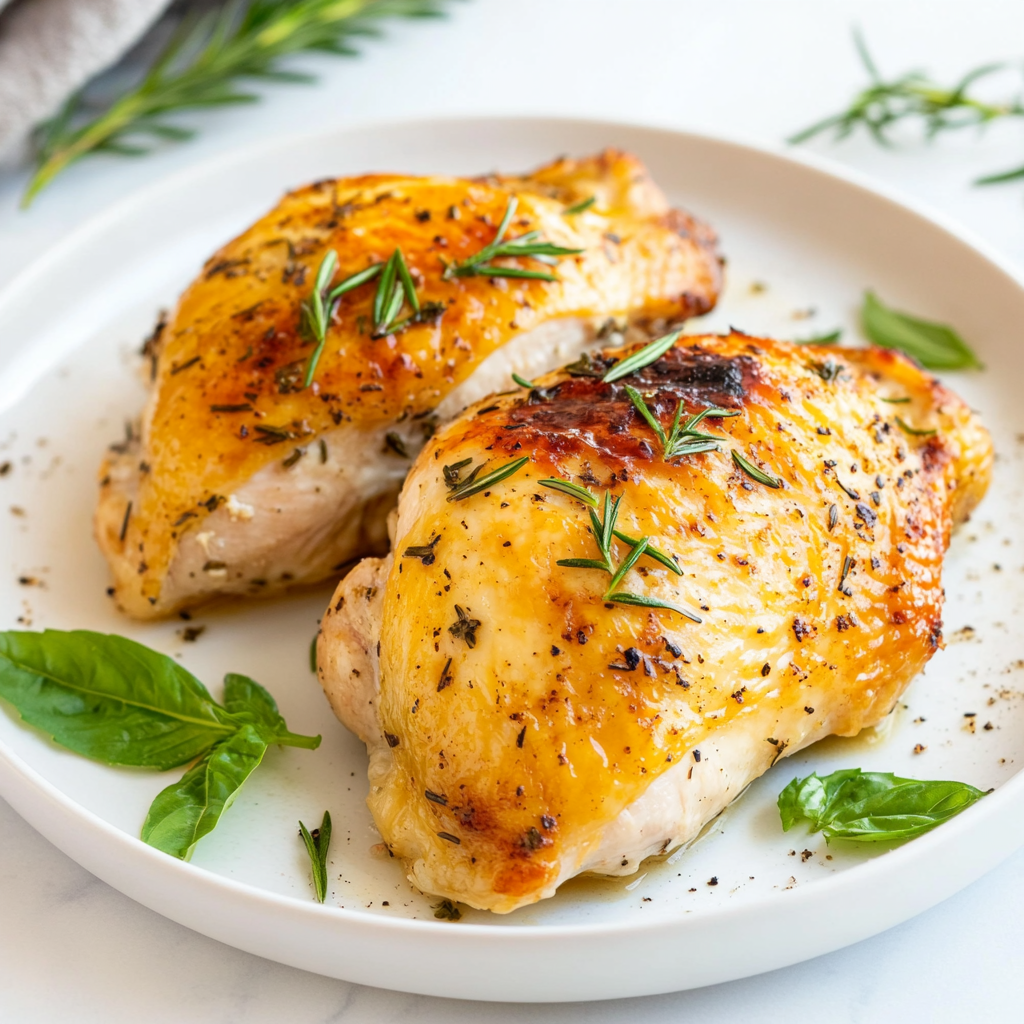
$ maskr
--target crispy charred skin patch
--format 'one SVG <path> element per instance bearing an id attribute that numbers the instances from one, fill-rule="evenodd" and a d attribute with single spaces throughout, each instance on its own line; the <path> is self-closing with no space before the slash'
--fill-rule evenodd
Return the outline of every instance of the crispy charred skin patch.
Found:
<path id="1" fill-rule="evenodd" d="M 536 388 L 509 406 L 489 409 L 482 403 L 477 416 L 481 430 L 493 429 L 503 418 L 494 442 L 496 451 L 546 453 L 555 459 L 572 456 L 595 455 L 623 466 L 654 460 L 656 439 L 644 423 L 625 391 L 626 384 L 652 396 L 647 406 L 661 419 L 670 423 L 680 399 L 692 410 L 711 405 L 737 411 L 757 379 L 757 363 L 749 354 L 727 357 L 694 346 L 671 349 L 661 360 L 624 380 L 605 385 L 600 378 L 615 360 L 601 357 L 582 360 L 564 373 L 564 379 Z"/>

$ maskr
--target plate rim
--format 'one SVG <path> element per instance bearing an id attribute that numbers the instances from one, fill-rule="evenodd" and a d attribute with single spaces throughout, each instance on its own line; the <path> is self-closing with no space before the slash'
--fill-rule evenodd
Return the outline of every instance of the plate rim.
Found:
<path id="1" fill-rule="evenodd" d="M 884 201 L 942 231 L 950 239 L 970 249 L 1000 275 L 1024 292 L 1024 270 L 966 227 L 930 204 L 820 154 L 749 139 L 735 134 L 684 130 L 658 123 L 566 116 L 473 114 L 431 118 L 372 119 L 347 126 L 288 133 L 225 150 L 174 171 L 136 189 L 82 222 L 18 273 L 0 291 L 0 314 L 65 258 L 164 195 L 175 192 L 231 168 L 291 146 L 315 147 L 354 135 L 397 132 L 412 126 L 468 130 L 473 125 L 520 130 L 583 127 L 613 134 L 621 130 L 652 133 L 670 140 L 715 143 L 820 175 Z M 986 824 L 1008 816 L 1013 805 L 1024 807 L 1024 766 L 986 798 L 937 830 L 863 863 L 787 891 L 770 892 L 736 904 L 694 910 L 683 916 L 646 921 L 539 924 L 505 927 L 467 921 L 459 924 L 458 935 L 467 939 L 487 935 L 489 941 L 516 945 L 576 937 L 601 938 L 672 933 L 682 938 L 712 919 L 723 921 L 762 914 L 778 907 L 780 898 L 790 905 L 813 905 L 829 895 L 858 890 L 883 876 L 890 879 L 911 873 L 915 864 L 960 844 L 964 831 L 978 831 Z M 268 909 L 278 908 L 307 922 L 335 921 L 385 939 L 397 934 L 453 936 L 451 924 L 432 920 L 390 918 L 336 906 L 325 906 L 270 891 L 164 855 L 73 800 L 0 740 L 0 793 L 40 834 L 81 864 L 82 860 L 52 835 L 58 819 L 89 828 L 108 849 L 182 881 L 200 892 L 220 889 Z M 1024 826 L 1018 825 L 1016 838 L 990 844 L 986 867 L 966 873 L 976 879 L 1024 843 Z M 105 873 L 89 865 L 86 869 L 145 906 L 147 901 L 119 885 Z M 969 883 L 957 879 L 921 907 L 932 906 Z M 23 808 L 33 796 L 43 798 L 36 810 Z M 204 929 L 159 910 L 195 931 Z M 864 932 L 863 937 L 891 927 L 891 923 Z M 845 939 L 830 948 L 838 948 L 858 939 Z M 742 969 L 729 978 L 746 976 Z"/>

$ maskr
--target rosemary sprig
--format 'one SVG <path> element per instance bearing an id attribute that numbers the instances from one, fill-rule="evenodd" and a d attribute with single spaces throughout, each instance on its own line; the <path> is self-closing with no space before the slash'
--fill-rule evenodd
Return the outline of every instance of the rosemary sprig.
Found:
<path id="1" fill-rule="evenodd" d="M 41 125 L 36 138 L 36 168 L 22 199 L 24 207 L 63 170 L 86 155 L 99 152 L 126 155 L 143 155 L 157 143 L 189 140 L 196 132 L 169 119 L 181 111 L 256 102 L 259 94 L 239 86 L 242 79 L 309 84 L 315 76 L 285 69 L 281 63 L 295 54 L 311 51 L 349 57 L 357 52 L 351 44 L 356 37 L 376 34 L 375 22 L 387 17 L 428 17 L 441 15 L 444 0 L 235 0 L 216 9 L 186 17 L 140 82 L 93 116 L 94 104 L 84 90 L 74 95 L 55 117 Z"/>
<path id="2" fill-rule="evenodd" d="M 774 488 L 778 488 L 782 487 L 782 481 L 773 475 L 760 469 L 749 461 L 741 454 L 737 450 L 733 449 L 732 456 L 734 463 L 748 475 L 755 480 L 767 486 Z"/>
<path id="3" fill-rule="evenodd" d="M 328 250 L 318 269 L 312 294 L 300 307 L 300 331 L 317 344 L 308 362 L 304 379 L 304 387 L 310 387 L 326 342 L 326 334 L 335 305 L 342 295 L 371 280 L 381 273 L 383 264 L 374 264 L 350 276 L 328 292 L 329 287 L 337 268 L 338 258 L 335 250 Z"/>
<path id="4" fill-rule="evenodd" d="M 579 500 L 594 508 L 598 507 L 598 499 L 586 488 L 560 478 L 548 478 L 538 481 L 539 485 L 559 491 Z"/>
<path id="5" fill-rule="evenodd" d="M 738 411 L 721 409 L 717 407 L 708 407 L 693 415 L 683 424 L 681 420 L 685 407 L 684 401 L 680 398 L 671 429 L 668 434 L 646 404 L 640 392 L 626 384 L 625 389 L 633 404 L 650 426 L 663 446 L 663 457 L 666 462 L 685 455 L 720 450 L 719 438 L 695 429 L 705 418 L 725 418 L 739 415 Z"/>
<path id="6" fill-rule="evenodd" d="M 562 210 L 564 216 L 572 216 L 584 212 L 596 203 L 596 196 L 592 195 L 587 198 Z"/>
<path id="7" fill-rule="evenodd" d="M 520 468 L 530 461 L 530 456 L 524 456 L 499 467 L 482 477 L 477 477 L 482 466 L 476 467 L 466 480 L 461 482 L 457 481 L 446 499 L 450 502 L 459 501 L 483 491 L 515 474 Z M 457 466 L 465 466 L 470 460 L 465 460 Z M 444 467 L 446 471 L 445 476 L 449 480 L 447 470 L 454 467 Z"/>
<path id="8" fill-rule="evenodd" d="M 562 478 L 550 478 L 538 481 L 539 485 L 559 491 L 581 501 L 592 508 L 596 508 L 599 504 L 597 498 L 587 489 Z M 673 559 L 649 543 L 646 548 L 646 553 L 652 558 L 664 565 L 678 575 L 682 575 L 682 571 Z M 641 540 L 631 536 L 616 528 L 611 531 L 615 537 L 632 546 L 639 544 Z"/>
<path id="9" fill-rule="evenodd" d="M 931 429 L 924 429 L 914 428 L 904 421 L 900 416 L 896 416 L 895 421 L 901 430 L 905 433 L 912 436 L 933 436 L 937 434 L 937 430 L 933 428 Z"/>
<path id="10" fill-rule="evenodd" d="M 681 334 L 682 330 L 678 330 L 651 342 L 630 356 L 614 364 L 602 377 L 603 383 L 610 383 L 632 374 L 657 361 L 670 349 Z"/>
<path id="11" fill-rule="evenodd" d="M 317 900 L 323 904 L 325 900 L 328 886 L 327 861 L 332 828 L 330 813 L 325 811 L 320 828 L 310 832 L 303 823 L 299 822 L 300 833 L 310 860 L 312 876 Z"/>
<path id="12" fill-rule="evenodd" d="M 549 272 L 494 265 L 492 260 L 507 257 L 531 257 L 545 263 L 550 258 L 581 254 L 584 249 L 571 249 L 541 240 L 539 231 L 531 231 L 515 238 L 506 240 L 505 235 L 517 208 L 517 198 L 511 195 L 493 241 L 474 255 L 460 262 L 446 263 L 443 276 L 447 280 L 458 277 L 477 276 L 534 279 L 546 281 L 558 281 L 557 276 Z"/>
<path id="13" fill-rule="evenodd" d="M 374 330 L 371 336 L 376 339 L 394 333 L 413 322 L 421 310 L 414 283 L 401 249 L 396 247 L 388 261 L 383 266 L 373 304 L 373 314 Z M 394 322 L 406 301 L 412 309 L 414 313 L 399 324 Z"/>
<path id="14" fill-rule="evenodd" d="M 624 578 L 640 558 L 645 555 L 670 568 L 678 575 L 682 575 L 682 571 L 670 556 L 651 545 L 649 537 L 634 538 L 615 528 L 622 496 L 611 497 L 610 492 L 605 491 L 601 517 L 593 508 L 588 508 L 593 536 L 601 555 L 600 559 L 571 558 L 558 560 L 556 564 L 563 567 L 594 569 L 608 573 L 612 579 L 601 600 L 608 602 L 670 610 L 699 623 L 703 620 L 692 611 L 647 595 L 641 595 L 618 589 Z M 622 561 L 616 564 L 613 558 L 612 545 L 615 537 L 630 545 L 629 551 Z M 568 481 L 542 481 L 547 486 L 568 484 Z M 565 485 L 554 488 L 578 498 Z"/>
<path id="15" fill-rule="evenodd" d="M 941 133 L 973 126 L 982 126 L 1001 118 L 1024 116 L 1024 107 L 1019 97 L 1003 103 L 987 103 L 969 94 L 970 86 L 1004 67 L 997 63 L 985 65 L 970 71 L 951 87 L 942 86 L 916 70 L 891 80 L 883 78 L 869 52 L 861 33 L 854 31 L 854 43 L 871 83 L 854 97 L 847 109 L 814 124 L 790 137 L 789 143 L 798 144 L 827 131 L 834 130 L 836 140 L 845 139 L 862 125 L 881 146 L 890 146 L 889 129 L 898 122 L 918 119 L 924 122 L 925 136 L 929 141 Z M 975 184 L 996 184 L 1024 178 L 1024 167 L 979 178 Z"/>

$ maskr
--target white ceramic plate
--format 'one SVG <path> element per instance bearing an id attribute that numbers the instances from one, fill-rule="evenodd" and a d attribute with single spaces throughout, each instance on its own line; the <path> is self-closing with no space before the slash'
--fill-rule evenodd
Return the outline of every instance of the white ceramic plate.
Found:
<path id="1" fill-rule="evenodd" d="M 86 628 L 123 633 L 177 657 L 215 689 L 225 671 L 248 672 L 274 692 L 293 730 L 325 735 L 319 751 L 274 750 L 190 864 L 179 863 L 136 840 L 148 803 L 172 776 L 99 767 L 58 748 L 0 712 L 0 794 L 58 847 L 110 884 L 157 912 L 241 949 L 338 978 L 421 993 L 491 1000 L 583 1000 L 656 993 L 734 979 L 809 958 L 881 931 L 946 898 L 1024 843 L 1024 640 L 1015 626 L 1024 596 L 1024 504 L 1021 500 L 1024 411 L 1021 395 L 1024 290 L 1000 264 L 957 231 L 831 169 L 734 143 L 621 125 L 570 120 L 427 121 L 279 141 L 202 165 L 132 197 L 74 234 L 16 281 L 0 299 L 0 459 L 12 467 L 0 480 L 0 628 Z M 308 648 L 330 588 L 262 605 L 241 605 L 198 615 L 205 632 L 191 644 L 179 635 L 182 622 L 140 626 L 118 616 L 105 593 L 107 573 L 90 535 L 96 469 L 103 451 L 142 404 L 135 354 L 159 307 L 170 305 L 210 251 L 273 204 L 284 189 L 314 178 L 376 170 L 466 173 L 529 168 L 561 153 L 585 154 L 611 144 L 639 153 L 673 199 L 716 225 L 728 257 L 728 283 L 720 308 L 698 328 L 734 325 L 751 332 L 798 338 L 842 325 L 852 339 L 861 293 L 871 286 L 894 305 L 955 324 L 979 351 L 990 369 L 949 379 L 985 416 L 999 451 L 992 491 L 974 520 L 955 539 L 946 564 L 946 647 L 908 692 L 886 738 L 828 741 L 779 764 L 719 819 L 698 846 L 645 866 L 635 878 L 571 882 L 553 899 L 503 918 L 467 910 L 459 923 L 434 920 L 431 899 L 411 889 L 396 862 L 372 853 L 378 838 L 365 808 L 365 751 L 334 719 L 308 666 Z M 792 775 L 854 766 L 920 777 L 959 779 L 996 792 L 946 826 L 891 852 L 826 847 L 820 836 L 781 832 L 774 798 Z M 327 807 L 335 820 L 328 904 L 315 904 L 296 821 L 316 822 Z"/>

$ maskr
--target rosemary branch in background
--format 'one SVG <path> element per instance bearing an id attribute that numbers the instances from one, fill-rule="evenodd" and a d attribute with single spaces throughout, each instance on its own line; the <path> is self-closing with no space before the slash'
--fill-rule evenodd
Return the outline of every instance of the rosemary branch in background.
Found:
<path id="1" fill-rule="evenodd" d="M 294 54 L 313 51 L 341 56 L 354 56 L 353 38 L 377 34 L 375 23 L 388 17 L 432 17 L 441 15 L 445 0 L 231 0 L 218 9 L 187 16 L 139 83 L 93 117 L 82 91 L 73 95 L 55 117 L 41 125 L 37 133 L 35 170 L 21 202 L 24 207 L 63 170 L 89 153 L 146 154 L 156 143 L 189 140 L 196 132 L 168 118 L 184 110 L 257 102 L 259 95 L 239 83 L 243 79 L 310 84 L 315 76 L 284 68 L 281 63 Z"/>
<path id="2" fill-rule="evenodd" d="M 834 130 L 836 140 L 845 139 L 862 125 L 881 146 L 891 146 L 889 130 L 896 123 L 909 120 L 923 120 L 926 138 L 930 140 L 941 133 L 973 126 L 983 126 L 997 119 L 1024 117 L 1024 107 L 1020 97 L 1001 103 L 989 103 L 972 96 L 969 90 L 980 80 L 1004 68 L 1002 63 L 987 64 L 970 71 L 951 87 L 939 85 L 922 72 L 912 71 L 889 81 L 882 77 L 859 31 L 854 31 L 854 42 L 862 62 L 870 78 L 870 84 L 855 96 L 847 109 L 812 125 L 788 138 L 791 144 L 802 143 L 822 133 Z M 993 184 L 1024 178 L 1024 166 L 977 179 L 976 184 Z"/>

